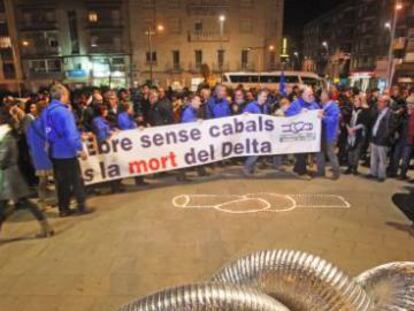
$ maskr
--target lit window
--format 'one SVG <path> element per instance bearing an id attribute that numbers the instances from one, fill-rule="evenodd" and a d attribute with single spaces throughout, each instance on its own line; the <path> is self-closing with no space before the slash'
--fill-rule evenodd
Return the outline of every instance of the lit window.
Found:
<path id="1" fill-rule="evenodd" d="M 98 16 L 97 12 L 93 11 L 90 11 L 88 16 L 89 22 L 94 23 L 96 23 L 98 20 Z"/>
<path id="2" fill-rule="evenodd" d="M 2 36 L 4 37 L 0 37 L 0 48 L 6 48 L 11 47 L 11 41 L 9 36 Z"/>

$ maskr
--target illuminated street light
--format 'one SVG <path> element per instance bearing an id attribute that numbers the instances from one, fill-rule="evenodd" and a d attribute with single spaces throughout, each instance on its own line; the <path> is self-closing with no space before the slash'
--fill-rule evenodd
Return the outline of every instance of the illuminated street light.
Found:
<path id="1" fill-rule="evenodd" d="M 160 23 L 157 27 L 157 29 L 159 32 L 163 32 L 164 30 L 164 26 L 161 24 Z"/>
<path id="2" fill-rule="evenodd" d="M 275 47 L 272 45 L 270 45 L 269 48 L 270 51 L 274 51 Z"/>
<path id="3" fill-rule="evenodd" d="M 387 29 L 391 29 L 391 23 L 390 22 L 386 22 L 384 25 L 385 28 Z"/>
<path id="4" fill-rule="evenodd" d="M 401 3 L 397 3 L 395 7 L 396 10 L 399 11 L 403 8 L 403 5 Z"/>
<path id="5" fill-rule="evenodd" d="M 29 42 L 25 40 L 23 42 L 22 40 L 22 45 L 26 47 L 29 46 Z"/>
<path id="6" fill-rule="evenodd" d="M 226 16 L 224 15 L 220 15 L 219 17 L 219 21 L 222 22 L 224 22 L 226 20 Z"/>
<path id="7" fill-rule="evenodd" d="M 322 47 L 323 46 L 326 48 L 328 48 L 328 44 L 327 41 L 323 41 L 322 43 Z"/>
<path id="8" fill-rule="evenodd" d="M 394 73 L 394 42 L 396 34 L 396 29 L 397 29 L 399 13 L 403 8 L 403 6 L 400 0 L 396 0 L 395 3 L 395 9 L 393 13 L 392 20 L 392 22 L 390 22 L 390 42 L 388 55 L 387 74 L 387 85 L 389 88 L 392 84 Z"/>
<path id="9" fill-rule="evenodd" d="M 296 50 L 294 53 L 295 58 L 296 57 L 300 56 L 299 55 L 299 54 Z"/>
<path id="10" fill-rule="evenodd" d="M 220 49 L 222 57 L 221 61 L 219 65 L 220 67 L 220 72 L 221 80 L 223 80 L 223 71 L 224 53 L 224 47 L 223 43 L 224 39 L 224 22 L 226 21 L 226 17 L 225 15 L 221 15 L 219 16 L 220 30 Z"/>

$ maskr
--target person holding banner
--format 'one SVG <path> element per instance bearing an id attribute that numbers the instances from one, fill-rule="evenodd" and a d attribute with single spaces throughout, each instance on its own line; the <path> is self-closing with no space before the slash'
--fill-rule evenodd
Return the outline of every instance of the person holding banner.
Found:
<path id="1" fill-rule="evenodd" d="M 313 89 L 307 86 L 303 91 L 301 96 L 291 104 L 289 108 L 286 111 L 284 115 L 288 117 L 298 115 L 298 114 L 312 110 L 320 110 L 320 106 L 318 104 L 315 100 Z M 306 160 L 308 154 L 303 153 L 301 154 L 295 154 L 296 162 L 293 171 L 300 176 L 303 176 L 307 174 L 307 169 Z"/>
<path id="2" fill-rule="evenodd" d="M 196 95 L 193 95 L 189 97 L 189 103 L 183 111 L 182 116 L 181 123 L 188 123 L 200 121 L 201 123 L 202 121 L 203 120 L 198 118 L 199 114 L 199 110 L 201 107 L 202 103 L 200 97 Z M 207 176 L 208 174 L 204 166 L 198 166 L 197 169 L 198 174 L 200 177 Z M 185 170 L 180 170 L 180 174 L 177 178 L 178 181 L 186 181 L 188 180 L 185 173 Z"/>
<path id="3" fill-rule="evenodd" d="M 317 177 L 325 177 L 325 156 L 327 155 L 333 171 L 333 180 L 339 179 L 340 175 L 340 168 L 337 155 L 335 151 L 338 133 L 339 124 L 340 112 L 339 108 L 337 104 L 333 99 L 333 94 L 327 90 L 323 90 L 320 97 L 321 103 L 323 107 L 322 129 L 321 150 L 316 156 L 317 162 Z"/>
<path id="4" fill-rule="evenodd" d="M 232 115 L 230 105 L 226 97 L 226 87 L 222 85 L 217 85 L 215 89 L 214 96 L 210 97 L 207 104 L 207 119 L 213 119 L 231 116 Z"/>
<path id="5" fill-rule="evenodd" d="M 260 90 L 257 96 L 257 100 L 248 104 L 244 110 L 244 113 L 251 114 L 269 114 L 269 107 L 266 105 L 268 96 L 268 92 L 265 90 Z M 244 165 L 243 172 L 244 176 L 249 176 L 253 175 L 254 171 L 255 165 L 259 158 L 259 156 L 249 156 L 246 160 Z"/>

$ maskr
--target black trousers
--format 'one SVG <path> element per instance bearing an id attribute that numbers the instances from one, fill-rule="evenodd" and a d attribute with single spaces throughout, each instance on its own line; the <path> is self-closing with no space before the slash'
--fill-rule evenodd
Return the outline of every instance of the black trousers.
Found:
<path id="1" fill-rule="evenodd" d="M 295 154 L 296 161 L 294 167 L 293 171 L 298 174 L 301 175 L 305 175 L 307 172 L 307 160 L 308 154 L 304 153 L 300 153 L 302 154 Z"/>
<path id="2" fill-rule="evenodd" d="M 38 207 L 38 206 L 29 200 L 25 198 L 23 198 L 14 203 L 14 207 L 8 210 L 7 205 L 8 201 L 0 201 L 0 225 L 10 216 L 17 210 L 20 209 L 25 209 L 29 210 L 36 220 L 41 221 L 45 220 L 45 216 Z"/>
<path id="3" fill-rule="evenodd" d="M 85 208 L 85 203 L 86 197 L 85 192 L 85 188 L 83 180 L 81 174 L 79 162 L 77 158 L 72 158 L 68 159 L 52 159 L 55 180 L 57 189 L 58 203 L 59 211 L 64 212 L 69 210 L 70 200 L 73 193 L 75 197 L 79 208 L 81 210 Z"/>

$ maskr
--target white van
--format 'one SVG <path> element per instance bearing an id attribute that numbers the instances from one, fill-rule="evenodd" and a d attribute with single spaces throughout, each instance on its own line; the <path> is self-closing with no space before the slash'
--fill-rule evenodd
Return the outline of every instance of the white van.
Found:
<path id="1" fill-rule="evenodd" d="M 274 90 L 279 89 L 279 85 L 282 73 L 281 71 L 274 71 L 272 72 L 260 72 L 262 73 L 254 72 L 227 72 L 223 74 L 223 84 L 228 87 L 235 88 L 241 84 L 242 84 L 245 89 L 260 87 L 265 87 Z M 296 71 L 284 71 L 286 87 L 286 91 L 290 91 L 295 84 L 300 86 L 304 85 L 321 87 L 323 82 L 321 78 L 315 73 Z"/>

